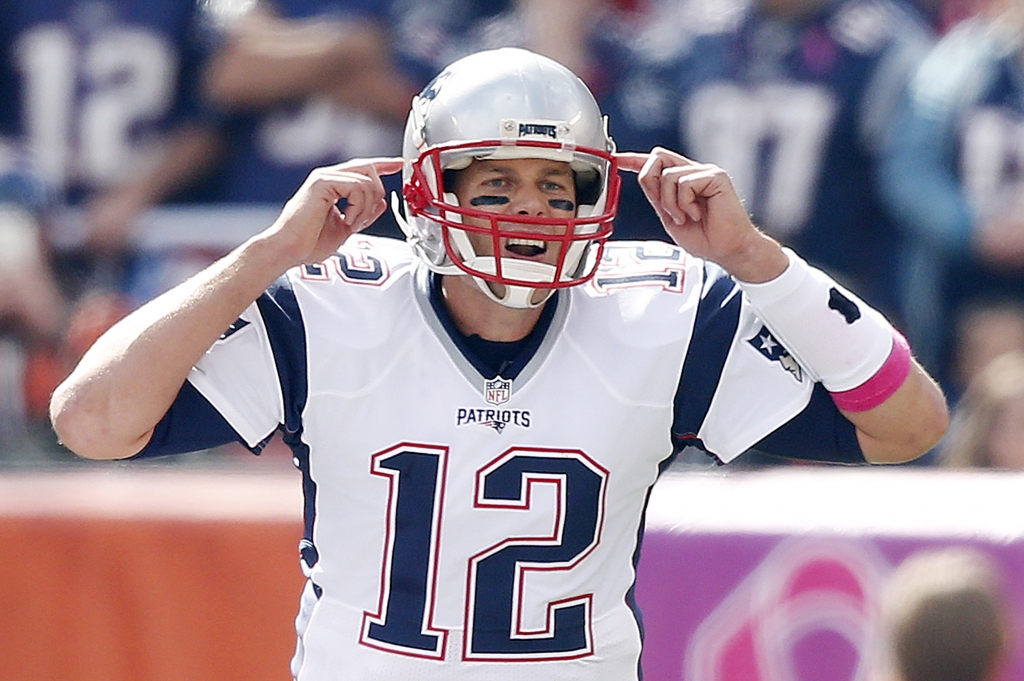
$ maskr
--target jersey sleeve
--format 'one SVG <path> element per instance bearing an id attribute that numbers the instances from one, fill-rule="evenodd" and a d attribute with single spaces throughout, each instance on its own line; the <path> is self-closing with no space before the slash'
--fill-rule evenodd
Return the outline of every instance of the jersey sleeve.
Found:
<path id="1" fill-rule="evenodd" d="M 187 380 L 170 408 L 155 428 L 148 443 L 134 458 L 148 458 L 203 450 L 242 440 L 238 434 L 219 413 Z M 261 447 L 251 448 L 258 454 Z"/>
<path id="2" fill-rule="evenodd" d="M 293 430 L 299 428 L 294 418 L 286 418 L 286 395 L 291 396 L 290 387 L 303 393 L 305 384 L 305 342 L 301 316 L 288 280 L 284 277 L 248 308 L 197 363 L 187 379 L 223 417 L 250 448 L 256 448 L 280 426 L 288 424 Z"/>
<path id="3" fill-rule="evenodd" d="M 673 435 L 678 449 L 692 444 L 726 463 L 756 445 L 760 451 L 785 457 L 850 463 L 863 461 L 851 423 L 839 412 L 824 389 L 818 385 L 760 321 L 734 281 L 719 266 L 705 262 L 703 286 L 675 400 Z"/>

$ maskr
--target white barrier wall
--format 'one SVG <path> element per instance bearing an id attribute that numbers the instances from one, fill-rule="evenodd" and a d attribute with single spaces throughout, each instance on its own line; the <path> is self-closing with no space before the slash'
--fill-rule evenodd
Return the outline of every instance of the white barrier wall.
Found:
<path id="1" fill-rule="evenodd" d="M 645 615 L 646 641 L 643 663 L 646 681 L 868 681 L 881 589 L 889 573 L 906 557 L 922 548 L 967 544 L 985 551 L 998 563 L 1008 582 L 1007 602 L 1017 621 L 1024 624 L 1024 473 L 958 472 L 912 468 L 856 468 L 799 466 L 760 471 L 669 474 L 658 483 L 650 501 L 646 534 L 638 572 L 636 597 Z M 1018 640 L 1005 679 L 1024 679 L 1024 640 Z"/>

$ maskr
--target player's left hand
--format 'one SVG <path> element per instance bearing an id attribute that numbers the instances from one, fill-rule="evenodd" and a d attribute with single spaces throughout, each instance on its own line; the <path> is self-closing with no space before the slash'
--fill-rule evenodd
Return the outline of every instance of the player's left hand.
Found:
<path id="1" fill-rule="evenodd" d="M 753 225 L 726 172 L 716 165 L 699 163 L 667 149 L 655 147 L 649 154 L 625 152 L 616 154 L 620 169 L 639 173 L 638 182 L 672 240 L 691 254 L 716 262 L 743 281 L 766 281 L 781 273 L 789 263 L 778 244 L 763 234 Z"/>

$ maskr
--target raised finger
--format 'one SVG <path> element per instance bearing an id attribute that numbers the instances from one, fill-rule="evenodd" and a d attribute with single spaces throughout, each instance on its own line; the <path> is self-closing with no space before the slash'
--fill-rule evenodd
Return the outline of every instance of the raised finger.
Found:
<path id="1" fill-rule="evenodd" d="M 639 173 L 638 181 L 648 198 L 656 207 L 660 204 L 662 184 L 661 179 L 663 164 L 662 158 L 654 154 L 650 154 Z"/>
<path id="2" fill-rule="evenodd" d="M 378 175 L 388 175 L 400 172 L 403 168 L 405 162 L 403 158 L 387 157 L 368 159 Z"/>
<path id="3" fill-rule="evenodd" d="M 370 176 L 358 171 L 340 169 L 336 166 L 322 169 L 317 174 L 317 183 L 329 194 L 325 196 L 332 205 L 344 200 L 345 206 L 341 211 L 345 224 L 356 229 L 363 218 L 361 214 L 367 204 L 371 203 L 375 194 L 383 198 L 383 188 L 379 179 L 375 177 L 373 169 L 369 168 Z"/>
<path id="4" fill-rule="evenodd" d="M 636 152 L 618 152 L 613 155 L 617 161 L 619 169 L 625 171 L 639 173 L 649 158 L 649 154 Z"/>
<path id="5" fill-rule="evenodd" d="M 347 198 L 348 204 L 344 211 L 346 223 L 355 230 L 363 229 L 379 216 L 378 208 L 384 205 L 384 193 L 379 181 L 370 183 L 365 181 L 357 184 Z"/>
<path id="6" fill-rule="evenodd" d="M 664 147 L 657 146 L 651 149 L 650 155 L 661 158 L 665 167 L 687 167 L 701 164 L 675 151 Z"/>
<path id="7" fill-rule="evenodd" d="M 669 169 L 661 174 L 661 204 L 664 210 L 676 224 L 685 224 L 688 220 L 699 221 L 699 210 L 695 215 L 688 200 L 689 195 L 684 191 L 685 183 L 682 179 L 680 173 L 673 169 Z"/>

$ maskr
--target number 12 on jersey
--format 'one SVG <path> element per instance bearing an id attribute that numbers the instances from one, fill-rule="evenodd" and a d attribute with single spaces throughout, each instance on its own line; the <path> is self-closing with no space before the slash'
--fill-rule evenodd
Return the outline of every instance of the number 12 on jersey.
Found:
<path id="1" fill-rule="evenodd" d="M 570 570 L 592 552 L 600 540 L 608 471 L 580 451 L 513 447 L 476 472 L 474 510 L 481 513 L 480 523 L 487 523 L 487 509 L 530 511 L 534 485 L 554 485 L 556 500 L 551 534 L 509 537 L 468 558 L 463 656 L 465 660 L 504 661 L 572 659 L 592 654 L 592 593 L 574 594 L 546 603 L 546 626 L 535 630 L 524 626 L 525 576 L 531 572 L 555 573 Z M 437 572 L 449 452 L 448 447 L 403 443 L 373 455 L 370 473 L 389 478 L 387 521 L 378 613 L 364 613 L 361 643 L 384 651 L 439 660 L 446 656 L 448 631 L 434 625 Z"/>

